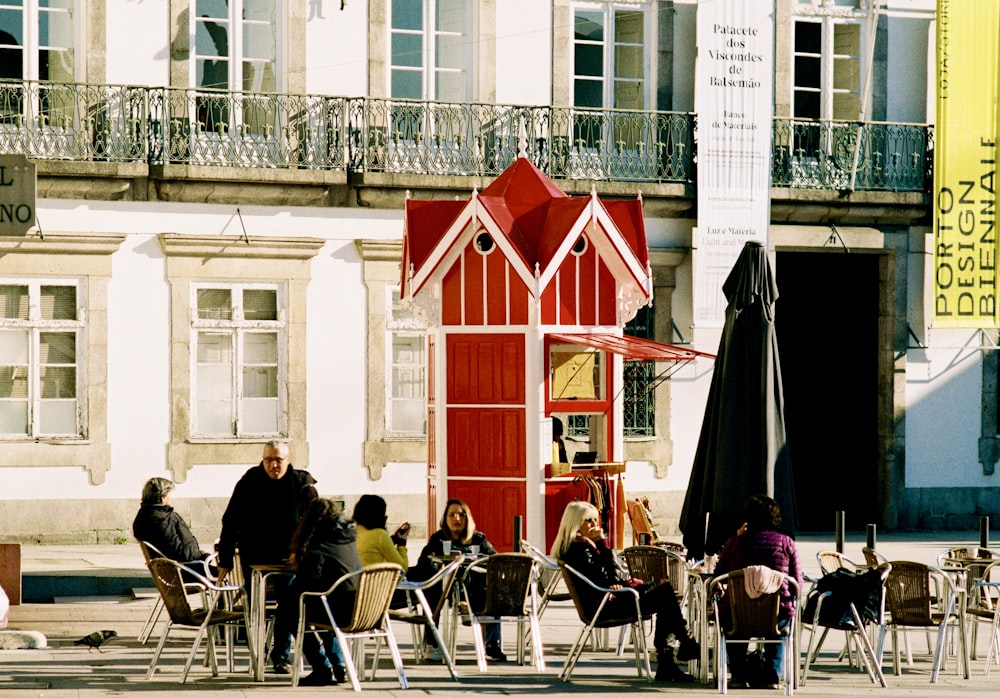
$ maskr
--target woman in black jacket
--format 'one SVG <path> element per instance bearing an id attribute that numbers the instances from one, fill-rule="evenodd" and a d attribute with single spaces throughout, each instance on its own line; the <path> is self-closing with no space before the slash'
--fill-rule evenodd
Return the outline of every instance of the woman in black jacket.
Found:
<path id="1" fill-rule="evenodd" d="M 644 617 L 655 613 L 654 647 L 657 652 L 657 668 L 655 678 L 656 682 L 691 682 L 695 679 L 677 667 L 674 660 L 674 649 L 667 643 L 671 633 L 679 642 L 677 657 L 681 662 L 699 657 L 699 644 L 688 635 L 685 622 L 673 588 L 668 580 L 640 580 L 631 578 L 619 565 L 600 525 L 599 511 L 592 504 L 582 501 L 574 501 L 567 504 L 551 552 L 552 557 L 584 575 L 598 587 L 614 589 L 629 587 L 638 590 L 640 609 Z M 626 610 L 628 605 L 634 605 L 634 601 L 625 595 L 613 597 L 601 612 L 611 618 Z M 583 601 L 592 605 L 591 612 L 596 611 L 603 595 L 594 592 L 584 596 Z"/>
<path id="2" fill-rule="evenodd" d="M 271 653 L 275 667 L 288 661 L 288 639 L 297 628 L 299 617 L 299 597 L 303 591 L 327 591 L 341 576 L 362 568 L 356 545 L 356 526 L 354 522 L 338 514 L 331 500 L 320 498 L 311 503 L 293 535 L 289 563 L 296 571 L 294 578 L 279 601 L 274 630 L 275 643 Z M 312 673 L 298 683 L 307 686 L 324 686 L 343 682 L 346 676 L 341 654 L 333 632 L 322 632 L 322 645 L 312 633 L 305 633 L 301 650 L 313 669 Z M 352 616 L 356 592 L 356 584 L 353 578 L 337 587 L 335 596 L 327 597 L 337 625 L 348 625 Z M 306 609 L 309 616 L 327 623 L 325 612 L 318 599 L 310 599 Z"/>
<path id="3" fill-rule="evenodd" d="M 204 560 L 210 556 L 202 551 L 197 540 L 184 520 L 170 505 L 170 496 L 175 484 L 167 479 L 156 477 L 147 481 L 143 487 L 141 505 L 132 525 L 133 534 L 136 539 L 151 544 L 167 558 L 187 565 Z M 195 570 L 202 574 L 202 567 Z"/>
<path id="4" fill-rule="evenodd" d="M 410 579 L 420 581 L 430 578 L 439 566 L 431 557 L 442 559 L 454 554 L 470 554 L 475 550 L 480 555 L 492 555 L 497 552 L 484 533 L 477 530 L 471 511 L 466 503 L 458 499 L 448 499 L 440 524 L 440 528 L 431 535 L 421 552 L 416 565 L 407 573 Z M 506 661 L 507 657 L 502 651 L 500 623 L 490 623 L 483 626 L 487 655 L 496 661 Z M 485 595 L 485 574 L 474 574 L 463 582 L 474 607 L 482 607 Z M 428 630 L 425 634 L 425 641 L 430 649 L 427 656 L 438 661 L 441 654 Z M 431 607 L 435 607 L 440 597 L 440 586 L 426 590 L 426 596 Z M 444 542 L 450 543 L 450 555 L 444 555 Z"/>

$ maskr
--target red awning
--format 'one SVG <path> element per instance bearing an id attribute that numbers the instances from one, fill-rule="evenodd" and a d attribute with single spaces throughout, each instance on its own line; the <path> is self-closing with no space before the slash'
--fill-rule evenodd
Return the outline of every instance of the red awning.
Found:
<path id="1" fill-rule="evenodd" d="M 700 356 L 714 359 L 715 355 L 686 348 L 631 336 L 620 336 L 608 334 L 558 334 L 554 333 L 546 336 L 561 342 L 578 344 L 618 354 L 628 359 L 666 361 L 690 361 Z"/>

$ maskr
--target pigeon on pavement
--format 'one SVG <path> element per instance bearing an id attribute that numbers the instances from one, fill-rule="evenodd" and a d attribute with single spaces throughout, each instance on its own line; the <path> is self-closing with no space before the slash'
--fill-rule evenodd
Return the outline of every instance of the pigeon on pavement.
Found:
<path id="1" fill-rule="evenodd" d="M 116 631 L 112 630 L 99 630 L 91 633 L 79 639 L 74 641 L 73 645 L 84 645 L 88 646 L 88 652 L 96 648 L 100 652 L 104 653 L 100 648 L 104 642 L 118 635 Z"/>

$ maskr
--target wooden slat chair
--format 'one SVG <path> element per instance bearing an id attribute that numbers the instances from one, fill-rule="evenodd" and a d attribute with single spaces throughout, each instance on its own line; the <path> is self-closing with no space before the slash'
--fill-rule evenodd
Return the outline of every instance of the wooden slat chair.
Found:
<path id="1" fill-rule="evenodd" d="M 598 586 L 581 573 L 567 565 L 562 565 L 563 579 L 572 598 L 579 618 L 583 625 L 569 652 L 560 675 L 562 681 L 567 682 L 594 630 L 627 626 L 631 627 L 636 667 L 640 679 L 645 675 L 648 681 L 652 681 L 652 676 L 642 623 L 638 592 L 634 589 L 626 588 L 615 590 Z M 625 607 L 623 603 L 612 612 L 607 611 L 609 601 L 616 596 L 630 598 L 635 602 Z"/>
<path id="2" fill-rule="evenodd" d="M 443 566 L 428 579 L 420 582 L 404 579 L 399 583 L 398 588 L 407 592 L 407 609 L 391 609 L 389 613 L 391 619 L 411 624 L 414 655 L 417 662 L 423 661 L 424 638 L 420 628 L 425 627 L 429 629 L 453 678 L 457 680 L 458 676 L 448 645 L 440 631 L 440 620 L 443 609 L 450 601 L 463 560 L 459 556 Z M 437 586 L 441 586 L 441 595 L 432 609 L 425 595 L 426 590 Z"/>
<path id="3" fill-rule="evenodd" d="M 783 632 L 778 628 L 781 597 L 781 590 L 750 599 L 746 591 L 745 570 L 737 570 L 712 579 L 709 585 L 709 597 L 713 599 L 716 617 L 720 619 L 719 602 L 724 592 L 729 604 L 732 627 L 726 628 L 721 624 L 717 634 L 716 669 L 717 682 L 720 693 L 727 693 L 727 643 L 781 643 L 785 645 L 784 658 L 785 695 L 793 694 L 798 671 L 794 627 L 789 627 Z M 790 588 L 793 597 L 796 601 L 796 616 L 798 608 L 799 588 L 795 578 L 785 574 L 783 578 Z"/>
<path id="4" fill-rule="evenodd" d="M 178 628 L 196 629 L 196 635 L 182 674 L 181 683 L 185 682 L 202 639 L 207 636 L 207 657 L 213 676 L 219 675 L 215 654 L 215 632 L 220 625 L 245 623 L 244 613 L 217 609 L 219 594 L 235 592 L 239 589 L 231 585 L 219 585 L 193 570 L 166 558 L 153 558 L 147 564 L 170 619 L 161 636 L 146 676 L 147 681 L 153 677 L 156 666 L 171 630 Z M 204 592 L 203 608 L 195 609 L 190 605 L 189 594 L 199 591 Z M 197 579 L 197 583 L 183 582 L 182 571 L 190 578 Z"/>
<path id="5" fill-rule="evenodd" d="M 406 689 L 408 685 L 399 650 L 389 622 L 389 610 L 393 595 L 403 575 L 402 567 L 394 563 L 376 563 L 342 576 L 326 591 L 304 592 L 299 597 L 299 620 L 295 643 L 295 648 L 301 648 L 307 626 L 314 630 L 333 631 L 344 657 L 344 663 L 354 691 L 361 692 L 361 686 L 349 640 L 360 641 L 375 639 L 377 643 L 369 679 L 373 679 L 378 665 L 378 645 L 383 639 L 388 646 L 401 688 Z M 356 580 L 355 601 L 350 622 L 342 627 L 337 624 L 329 604 L 329 597 L 336 594 L 337 588 L 352 578 Z M 318 618 L 315 613 L 307 618 L 307 603 L 309 599 L 318 600 L 325 618 Z M 292 685 L 297 687 L 301 662 L 297 656 L 293 662 Z M 315 609 L 315 603 L 309 603 L 309 609 Z"/>
<path id="6" fill-rule="evenodd" d="M 886 583 L 886 610 L 888 614 L 880 630 L 877 651 L 879 658 L 883 657 L 885 636 L 891 629 L 893 637 L 893 658 L 895 675 L 900 675 L 899 649 L 897 639 L 898 630 L 906 628 L 938 628 L 938 637 L 933 656 L 931 683 L 936 683 L 944 657 L 948 624 L 957 623 L 960 647 L 959 663 L 966 679 L 969 675 L 965 628 L 958 607 L 958 589 L 949 575 L 939 568 L 915 562 L 903 561 L 893 561 Z"/>
<path id="7" fill-rule="evenodd" d="M 487 665 L 482 625 L 500 623 L 505 618 L 512 618 L 518 622 L 518 635 L 517 658 L 519 664 L 523 664 L 526 646 L 523 624 L 528 623 L 530 630 L 532 663 L 538 671 L 545 671 L 543 648 L 537 610 L 538 602 L 534 561 L 530 555 L 519 553 L 498 553 L 475 561 L 466 567 L 463 580 L 485 571 L 486 577 L 485 593 L 482 608 L 475 607 L 463 582 L 463 591 L 470 613 L 479 670 L 485 672 Z"/>

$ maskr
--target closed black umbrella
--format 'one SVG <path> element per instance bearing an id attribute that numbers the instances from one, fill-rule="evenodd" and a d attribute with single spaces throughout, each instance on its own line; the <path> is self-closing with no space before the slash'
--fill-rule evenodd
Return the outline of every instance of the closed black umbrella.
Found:
<path id="1" fill-rule="evenodd" d="M 791 461 L 785 435 L 784 407 L 777 340 L 774 327 L 774 306 L 778 293 L 765 248 L 758 242 L 747 242 L 723 286 L 727 304 L 724 327 L 716 359 L 704 418 L 680 521 L 683 538 L 689 556 L 697 558 L 716 553 L 741 524 L 744 503 L 753 494 L 766 494 L 776 500 L 782 508 L 785 532 L 794 534 L 798 521 Z"/>

